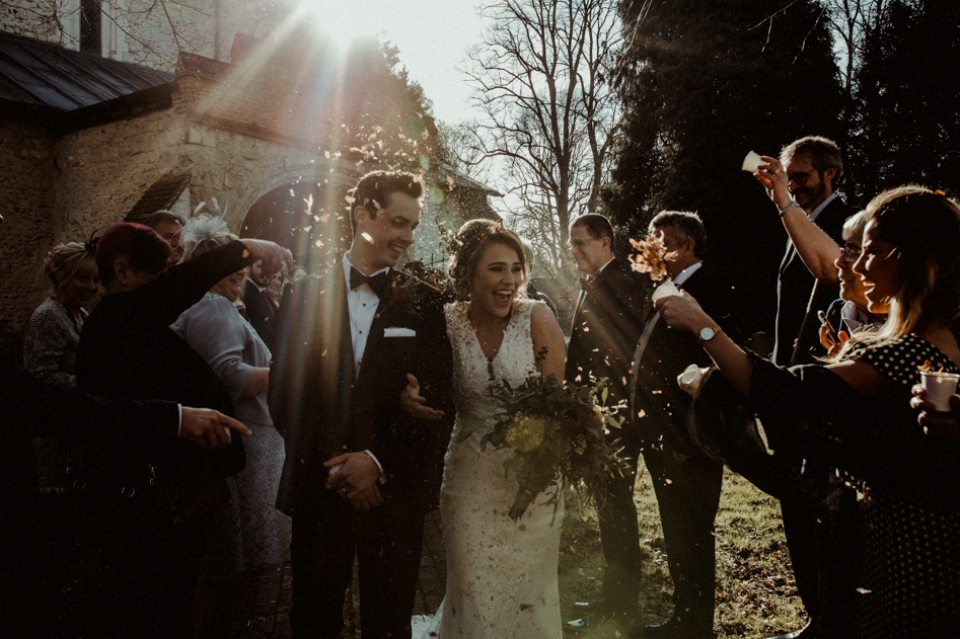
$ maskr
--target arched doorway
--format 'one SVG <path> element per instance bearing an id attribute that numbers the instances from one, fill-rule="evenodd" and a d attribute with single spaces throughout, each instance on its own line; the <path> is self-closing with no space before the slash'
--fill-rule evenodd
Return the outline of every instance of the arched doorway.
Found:
<path id="1" fill-rule="evenodd" d="M 349 246 L 351 234 L 348 206 L 346 200 L 349 187 L 331 182 L 311 180 L 297 180 L 276 187 L 258 199 L 249 210 L 241 226 L 241 236 L 267 239 L 289 248 L 293 253 L 297 265 L 310 273 L 315 272 L 341 255 Z"/>

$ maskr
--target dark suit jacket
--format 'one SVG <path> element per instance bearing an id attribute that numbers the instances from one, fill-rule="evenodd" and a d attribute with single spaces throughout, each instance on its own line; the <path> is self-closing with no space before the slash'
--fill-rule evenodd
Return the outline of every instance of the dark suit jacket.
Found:
<path id="1" fill-rule="evenodd" d="M 595 284 L 575 311 L 566 361 L 565 378 L 568 382 L 582 385 L 589 383 L 590 377 L 609 379 L 611 396 L 608 406 L 629 398 L 631 385 L 631 362 L 642 327 L 641 305 L 642 299 L 640 289 L 618 261 L 614 261 L 598 273 Z"/>
<path id="2" fill-rule="evenodd" d="M 687 432 L 686 423 L 693 397 L 680 388 L 676 377 L 688 366 L 695 363 L 702 367 L 712 364 L 697 336 L 689 331 L 670 328 L 662 319 L 658 318 L 641 357 L 638 371 L 635 413 L 643 410 L 644 416 L 638 420 L 646 445 L 658 444 L 662 438 L 676 450 L 689 454 L 696 452 Z M 733 323 L 734 289 L 730 284 L 717 277 L 708 264 L 704 264 L 679 287 L 694 297 L 705 311 L 734 341 L 738 341 L 738 331 Z"/>
<path id="3" fill-rule="evenodd" d="M 78 386 L 82 390 L 102 397 L 169 400 L 193 407 L 212 408 L 232 416 L 233 408 L 229 393 L 221 380 L 200 356 L 169 328 L 182 312 L 201 299 L 210 288 L 224 277 L 246 266 L 251 260 L 243 257 L 245 249 L 241 242 L 233 242 L 173 268 L 132 292 L 115 293 L 103 299 L 85 323 L 78 348 L 76 367 Z M 91 450 L 85 463 L 88 481 L 126 486 L 139 485 L 144 481 L 147 463 L 155 465 L 157 479 L 175 481 L 223 476 L 237 472 L 243 465 L 243 446 L 240 437 L 233 437 L 225 452 L 204 452 L 183 441 L 168 442 L 154 447 L 151 441 L 107 443 Z"/>
<path id="4" fill-rule="evenodd" d="M 248 279 L 245 284 L 243 301 L 249 321 L 269 349 L 273 350 L 276 322 L 276 315 L 279 310 L 274 307 L 271 311 L 272 301 L 268 300 L 252 281 Z"/>
<path id="5" fill-rule="evenodd" d="M 4 416 L 4 427 L 0 431 L 0 497 L 13 498 L 19 493 L 37 492 L 36 467 L 32 451 L 31 438 L 35 436 L 63 438 L 95 445 L 102 438 L 139 440 L 150 439 L 156 443 L 175 440 L 179 421 L 177 405 L 173 402 L 153 401 L 107 400 L 86 395 L 80 391 L 44 385 L 14 363 L 13 359 L 0 352 L 0 408 Z M 17 514 L 0 507 L 0 520 L 7 522 Z M 6 506 L 7 499 L 0 499 Z"/>
<path id="6" fill-rule="evenodd" d="M 792 241 L 788 239 L 787 246 L 779 271 L 778 282 L 778 308 L 776 324 L 776 341 L 772 359 L 779 365 L 788 365 L 792 363 L 808 363 L 812 360 L 809 350 L 818 348 L 819 340 L 812 338 L 811 329 L 818 330 L 817 311 L 824 310 L 838 295 L 838 288 L 819 284 L 814 288 L 816 281 L 799 256 Z M 855 212 L 837 196 L 817 217 L 815 223 L 840 245 L 842 241 L 842 226 L 846 219 Z M 796 357 L 794 345 L 797 340 Z"/>
<path id="7" fill-rule="evenodd" d="M 277 506 L 289 515 L 317 504 L 328 471 L 321 464 L 341 452 L 370 450 L 382 465 L 386 480 L 381 489 L 385 499 L 400 498 L 410 501 L 411 509 L 431 504 L 437 496 L 442 475 L 442 461 L 450 436 L 455 411 L 452 392 L 452 352 L 446 332 L 441 294 L 424 282 L 398 271 L 391 271 L 392 287 L 386 300 L 381 300 L 369 334 L 359 375 L 356 379 L 344 274 L 340 261 L 322 274 L 301 283 L 294 294 L 283 296 L 271 373 L 270 404 L 274 422 L 285 438 L 287 453 Z M 429 406 L 446 412 L 441 421 L 422 421 L 411 418 L 399 406 L 399 396 L 407 384 L 406 373 L 415 374 Z M 384 337 L 386 328 L 410 329 L 416 336 Z"/>

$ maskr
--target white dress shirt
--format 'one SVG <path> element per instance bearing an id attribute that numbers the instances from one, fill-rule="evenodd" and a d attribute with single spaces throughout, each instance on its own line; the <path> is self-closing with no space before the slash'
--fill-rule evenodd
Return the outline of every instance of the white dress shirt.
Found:
<path id="1" fill-rule="evenodd" d="M 346 253 L 343 258 L 343 267 L 347 290 L 347 298 L 355 366 L 355 381 L 358 377 L 368 337 L 380 300 L 368 284 L 364 284 L 355 290 L 350 290 L 350 269 L 355 267 L 350 261 Z M 389 271 L 389 267 L 374 272 L 371 277 L 380 273 Z"/>
<path id="2" fill-rule="evenodd" d="M 358 378 L 368 337 L 380 300 L 369 285 L 365 283 L 355 290 L 350 290 L 350 268 L 357 268 L 350 261 L 346 252 L 342 260 L 347 293 L 348 311 L 355 365 L 354 380 Z M 385 483 L 382 465 L 374 454 L 369 450 L 365 450 L 381 471 L 380 482 Z M 389 271 L 389 266 L 372 273 L 371 277 L 380 273 Z"/>

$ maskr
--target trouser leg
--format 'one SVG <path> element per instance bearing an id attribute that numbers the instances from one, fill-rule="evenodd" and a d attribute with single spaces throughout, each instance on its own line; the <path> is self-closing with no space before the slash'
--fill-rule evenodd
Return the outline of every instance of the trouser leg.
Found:
<path id="1" fill-rule="evenodd" d="M 317 506 L 295 512 L 292 525 L 291 561 L 293 583 L 291 621 L 293 636 L 298 639 L 338 639 L 343 627 L 343 609 L 345 593 L 351 581 L 355 550 L 352 512 L 348 504 L 328 491 L 323 491 L 317 498 Z"/>

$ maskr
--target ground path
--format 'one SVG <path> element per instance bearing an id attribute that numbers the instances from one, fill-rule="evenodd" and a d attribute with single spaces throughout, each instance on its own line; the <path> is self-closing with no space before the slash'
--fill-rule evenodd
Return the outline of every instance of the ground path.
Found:
<path id="1" fill-rule="evenodd" d="M 291 606 L 292 584 L 290 564 L 268 566 L 247 583 L 241 608 L 245 612 L 235 627 L 230 639 L 287 639 L 291 637 L 289 614 Z M 443 545 L 439 511 L 435 511 L 428 516 L 425 527 L 424 546 L 414 614 L 431 614 L 436 611 L 443 597 L 446 574 L 446 560 Z M 355 570 L 353 584 L 345 605 L 345 617 L 348 621 L 342 639 L 354 639 L 360 636 L 357 609 L 357 579 Z"/>

